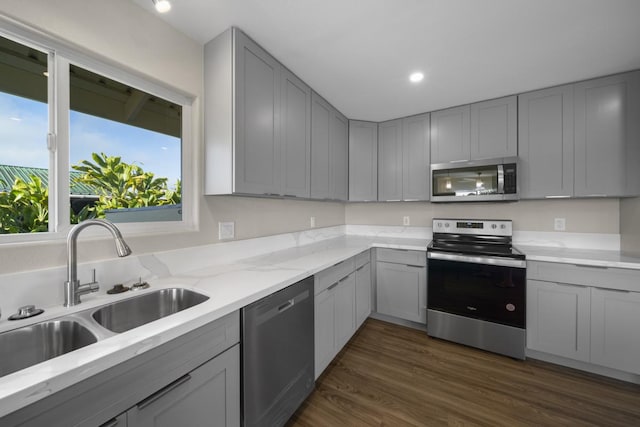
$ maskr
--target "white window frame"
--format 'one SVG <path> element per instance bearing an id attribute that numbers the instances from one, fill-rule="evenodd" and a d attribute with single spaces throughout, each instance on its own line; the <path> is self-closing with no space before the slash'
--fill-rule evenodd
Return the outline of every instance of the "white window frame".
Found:
<path id="1" fill-rule="evenodd" d="M 182 193 L 182 221 L 166 221 L 123 223 L 116 224 L 125 236 L 177 233 L 198 230 L 197 214 L 198 210 L 198 184 L 196 164 L 194 160 L 193 111 L 194 97 L 160 83 L 154 82 L 133 71 L 126 70 L 121 66 L 106 61 L 67 45 L 44 34 L 28 28 L 5 17 L 0 16 L 0 36 L 48 53 L 49 68 L 48 89 L 49 121 L 49 232 L 5 234 L 0 234 L 0 245 L 31 242 L 41 243 L 64 240 L 73 225 L 70 221 L 69 133 L 70 89 L 69 66 L 72 64 L 167 100 L 182 106 L 181 171 Z M 105 234 L 94 228 L 85 230 L 87 236 L 101 236 Z"/>

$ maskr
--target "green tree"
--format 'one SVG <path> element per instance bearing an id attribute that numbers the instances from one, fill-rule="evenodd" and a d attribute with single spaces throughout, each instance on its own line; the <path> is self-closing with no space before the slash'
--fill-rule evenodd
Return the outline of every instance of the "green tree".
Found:
<path id="1" fill-rule="evenodd" d="M 103 153 L 99 154 L 92 153 L 93 162 L 85 160 L 71 167 L 76 170 L 83 174 L 74 180 L 91 185 L 98 192 L 99 200 L 92 205 L 86 205 L 77 215 L 71 210 L 71 222 L 76 223 L 88 218 L 104 218 L 107 209 L 131 208 L 181 204 L 181 180 L 176 181 L 175 188 L 170 189 L 167 184 L 167 178 L 156 178 L 153 173 L 145 171 L 139 166 L 122 162 L 120 157 L 108 156 Z M 17 177 L 9 191 L 0 191 L 0 234 L 43 232 L 48 231 L 48 189 L 41 179 L 32 175 L 28 183 Z"/>
<path id="2" fill-rule="evenodd" d="M 29 183 L 19 178 L 16 178 L 10 190 L 0 192 L 0 234 L 39 232 L 48 231 L 48 188 L 44 186 L 40 178 L 31 175 Z"/>
<path id="3" fill-rule="evenodd" d="M 179 179 L 174 189 L 170 189 L 167 184 L 168 178 L 156 178 L 153 172 L 145 172 L 140 166 L 123 162 L 120 157 L 93 153 L 92 158 L 93 162 L 85 159 L 71 168 L 82 173 L 82 175 L 74 179 L 78 182 L 90 185 L 98 192 L 99 199 L 93 206 L 87 205 L 78 215 L 78 220 L 94 217 L 103 218 L 106 210 L 124 208 L 135 208 L 153 206 L 172 205 L 181 203 L 181 183 Z"/>

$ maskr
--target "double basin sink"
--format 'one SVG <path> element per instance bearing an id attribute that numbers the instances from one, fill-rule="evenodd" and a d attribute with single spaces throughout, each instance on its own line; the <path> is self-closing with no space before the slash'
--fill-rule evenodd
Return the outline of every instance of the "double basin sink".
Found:
<path id="1" fill-rule="evenodd" d="M 168 288 L 159 290 L 118 301 L 93 309 L 15 329 L 0 334 L 0 377 L 73 351 L 97 342 L 99 338 L 103 338 L 124 332 L 197 305 L 209 299 L 209 297 L 187 289 L 179 288 Z"/>

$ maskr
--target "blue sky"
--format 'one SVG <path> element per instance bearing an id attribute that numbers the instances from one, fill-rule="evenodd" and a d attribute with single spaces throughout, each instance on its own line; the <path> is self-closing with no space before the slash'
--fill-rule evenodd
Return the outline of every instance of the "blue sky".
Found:
<path id="1" fill-rule="evenodd" d="M 91 160 L 91 152 L 103 152 L 108 155 L 119 155 L 124 162 L 137 164 L 147 171 L 153 172 L 157 177 L 167 177 L 171 188 L 180 176 L 181 150 L 181 140 L 177 138 L 97 117 L 72 111 L 70 115 L 70 135 L 71 141 L 70 164 L 74 165 L 85 159 Z M 48 168 L 48 151 L 46 145 L 46 137 L 48 130 L 47 105 L 42 103 L 0 92 L 0 164 Z"/>

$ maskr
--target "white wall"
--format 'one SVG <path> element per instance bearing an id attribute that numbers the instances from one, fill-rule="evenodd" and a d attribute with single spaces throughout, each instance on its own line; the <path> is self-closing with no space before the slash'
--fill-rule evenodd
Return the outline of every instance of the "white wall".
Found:
<path id="1" fill-rule="evenodd" d="M 1 0 L 0 13 L 73 45 L 87 53 L 195 97 L 193 130 L 195 143 L 195 170 L 197 185 L 201 186 L 203 149 L 202 137 L 203 49 L 201 45 L 175 30 L 163 21 L 128 0 Z M 125 237 L 136 254 L 217 242 L 217 221 L 236 221 L 236 237 L 241 239 L 309 229 L 309 216 L 315 216 L 318 227 L 344 224 L 344 204 L 336 203 L 247 198 L 198 196 L 199 208 L 199 231 L 179 234 Z M 6 273 L 64 265 L 66 258 L 64 241 L 41 244 L 0 245 L 0 272 Z M 88 241 L 82 238 L 78 245 L 82 261 L 115 257 L 111 240 Z M 196 194 L 203 194 L 199 187 Z"/>
<path id="2" fill-rule="evenodd" d="M 635 198 L 621 200 L 621 213 L 620 217 L 621 225 L 621 250 L 633 256 L 640 257 L 640 197 Z"/>

